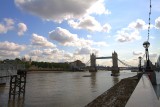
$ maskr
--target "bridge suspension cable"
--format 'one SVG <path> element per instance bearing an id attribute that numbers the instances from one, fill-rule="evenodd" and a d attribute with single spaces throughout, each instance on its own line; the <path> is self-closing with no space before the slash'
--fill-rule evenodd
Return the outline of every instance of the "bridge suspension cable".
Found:
<path id="1" fill-rule="evenodd" d="M 135 67 L 133 66 L 132 66 L 128 64 L 127 64 L 119 59 L 117 60 L 122 63 L 124 65 L 128 67 Z"/>
<path id="2" fill-rule="evenodd" d="M 85 65 L 89 65 L 90 64 L 90 60 L 88 60 L 85 64 Z"/>

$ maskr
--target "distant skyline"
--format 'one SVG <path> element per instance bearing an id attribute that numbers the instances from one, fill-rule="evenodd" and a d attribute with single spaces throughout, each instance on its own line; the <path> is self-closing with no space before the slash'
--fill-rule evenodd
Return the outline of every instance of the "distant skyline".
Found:
<path id="1" fill-rule="evenodd" d="M 35 61 L 62 62 L 70 62 L 76 60 L 82 60 L 85 64 L 90 58 L 90 54 L 94 53 L 98 56 L 111 56 L 115 50 L 118 54 L 118 58 L 129 64 L 137 66 L 138 62 L 138 57 L 143 55 L 145 51 L 142 44 L 147 40 L 148 21 L 149 7 L 149 0 L 78 0 L 11 0 L 0 0 L 0 59 L 11 59 L 20 58 L 24 57 L 28 59 L 30 58 Z M 151 27 L 150 32 L 150 36 L 149 41 L 151 44 L 149 48 L 151 62 L 152 61 L 155 63 L 160 53 L 160 0 L 152 0 Z M 98 60 L 96 64 L 110 66 L 111 64 L 111 60 Z"/>

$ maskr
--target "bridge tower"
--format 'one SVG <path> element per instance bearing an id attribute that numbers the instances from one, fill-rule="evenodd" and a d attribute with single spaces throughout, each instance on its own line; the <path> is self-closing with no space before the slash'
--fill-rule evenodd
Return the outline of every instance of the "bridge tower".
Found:
<path id="1" fill-rule="evenodd" d="M 118 61 L 118 56 L 116 52 L 114 50 L 114 53 L 112 53 L 112 61 L 113 65 L 112 68 L 112 74 L 110 75 L 114 76 L 118 76 L 119 74 Z"/>
<path id="2" fill-rule="evenodd" d="M 91 63 L 89 71 L 92 72 L 96 72 L 97 71 L 96 66 L 96 55 L 92 53 L 90 56 L 90 65 Z"/>

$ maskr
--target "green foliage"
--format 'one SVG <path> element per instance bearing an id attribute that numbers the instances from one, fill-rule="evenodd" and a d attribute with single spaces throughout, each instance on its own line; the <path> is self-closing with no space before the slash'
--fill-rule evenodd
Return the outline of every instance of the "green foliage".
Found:
<path id="1" fill-rule="evenodd" d="M 37 66 L 39 68 L 58 68 L 69 69 L 70 65 L 67 63 L 55 63 L 51 62 L 53 63 L 47 62 L 40 62 L 32 61 L 31 65 Z"/>
<path id="2" fill-rule="evenodd" d="M 26 69 L 27 67 L 27 69 L 31 66 L 29 62 L 24 62 L 25 66 Z"/>
<path id="3" fill-rule="evenodd" d="M 30 61 L 24 61 L 18 58 L 13 59 L 15 60 L 7 59 L 0 62 L 3 63 L 7 63 L 20 64 L 24 64 L 25 66 L 25 68 L 30 68 L 31 66 L 35 66 L 39 68 L 50 68 L 48 69 L 56 68 L 60 68 L 66 70 L 70 69 L 70 67 L 69 63 L 61 63 L 47 62 L 42 62 L 32 61 L 30 64 Z"/>

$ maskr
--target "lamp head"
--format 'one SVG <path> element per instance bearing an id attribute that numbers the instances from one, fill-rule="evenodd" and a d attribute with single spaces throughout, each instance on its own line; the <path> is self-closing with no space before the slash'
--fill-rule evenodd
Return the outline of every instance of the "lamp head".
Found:
<path id="1" fill-rule="evenodd" d="M 143 46 L 145 49 L 149 49 L 148 48 L 150 45 L 151 44 L 147 41 L 146 40 L 143 44 Z"/>
<path id="2" fill-rule="evenodd" d="M 137 58 L 139 58 L 140 61 L 142 58 L 141 56 Z"/>

